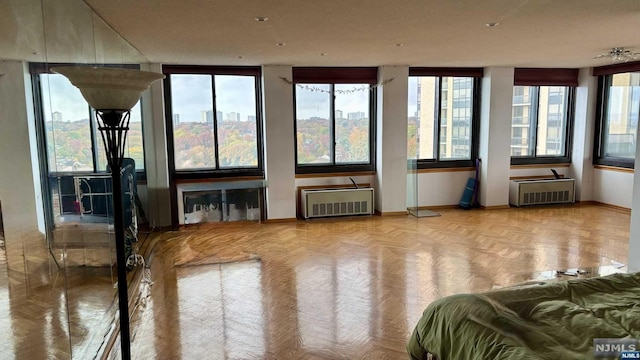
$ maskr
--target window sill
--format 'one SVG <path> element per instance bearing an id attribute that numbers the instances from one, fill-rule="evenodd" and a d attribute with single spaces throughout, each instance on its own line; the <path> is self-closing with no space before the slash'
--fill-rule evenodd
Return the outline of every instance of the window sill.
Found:
<path id="1" fill-rule="evenodd" d="M 310 178 L 333 177 L 341 177 L 364 176 L 371 176 L 377 173 L 374 171 L 354 171 L 350 172 L 346 172 L 324 173 L 319 173 L 297 174 L 295 176 L 296 179 Z"/>
<path id="2" fill-rule="evenodd" d="M 408 169 L 408 173 L 410 174 L 414 174 L 431 173 L 454 172 L 470 172 L 475 171 L 475 167 L 443 167 L 441 168 L 430 168 Z"/>
<path id="3" fill-rule="evenodd" d="M 227 177 L 214 177 L 194 178 L 196 179 L 188 178 L 180 178 L 176 179 L 176 184 L 187 184 L 204 183 L 227 182 L 247 181 L 264 180 L 264 176 L 231 176 Z"/>
<path id="4" fill-rule="evenodd" d="M 570 166 L 571 161 L 570 157 L 566 156 L 560 157 L 511 157 L 511 166 L 540 166 L 545 167 L 545 165 L 551 165 L 560 167 L 565 164 L 567 167 Z"/>
<path id="5" fill-rule="evenodd" d="M 614 171 L 633 174 L 634 173 L 634 169 L 630 168 L 616 166 L 604 165 L 594 165 L 594 169 L 604 170 L 609 171 Z"/>
<path id="6" fill-rule="evenodd" d="M 562 163 L 552 163 L 530 164 L 512 164 L 510 167 L 511 170 L 526 169 L 531 169 L 544 168 L 546 169 L 552 166 L 554 167 L 561 168 L 566 168 L 570 167 L 571 163 L 560 162 Z"/>

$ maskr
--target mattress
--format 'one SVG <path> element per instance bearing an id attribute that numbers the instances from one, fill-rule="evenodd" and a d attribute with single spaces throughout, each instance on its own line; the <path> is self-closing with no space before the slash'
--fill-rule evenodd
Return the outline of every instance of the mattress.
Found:
<path id="1" fill-rule="evenodd" d="M 615 274 L 603 277 L 570 280 L 503 289 L 484 293 L 454 295 L 437 300 L 429 305 L 418 322 L 407 344 L 407 350 L 413 360 L 420 360 L 436 358 L 441 360 L 462 359 L 581 359 L 594 359 L 594 338 L 640 339 L 640 273 L 629 274 Z"/>

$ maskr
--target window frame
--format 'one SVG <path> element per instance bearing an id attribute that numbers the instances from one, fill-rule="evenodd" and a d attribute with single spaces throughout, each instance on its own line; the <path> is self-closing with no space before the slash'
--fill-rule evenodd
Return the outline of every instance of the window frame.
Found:
<path id="1" fill-rule="evenodd" d="M 376 147 L 377 89 L 374 85 L 377 80 L 377 68 L 365 67 L 293 67 L 293 100 L 294 150 L 295 174 L 322 174 L 376 171 Z M 336 131 L 335 104 L 335 85 L 347 85 L 350 84 L 369 84 L 369 159 L 369 163 L 352 163 L 336 164 L 335 158 L 336 146 L 335 135 Z M 332 145 L 331 164 L 298 164 L 297 113 L 297 94 L 298 84 L 315 85 L 330 85 L 330 99 L 329 120 Z"/>
<path id="2" fill-rule="evenodd" d="M 575 113 L 575 87 L 562 85 L 514 85 L 514 89 L 517 86 L 528 86 L 536 89 L 531 96 L 531 104 L 534 108 L 532 113 L 533 117 L 530 121 L 531 125 L 535 128 L 535 133 L 532 140 L 533 146 L 533 155 L 519 156 L 510 156 L 510 165 L 546 164 L 571 163 L 573 136 L 573 132 Z M 567 102 L 566 111 L 566 127 L 564 133 L 565 140 L 564 145 L 564 156 L 537 155 L 538 126 L 540 101 L 540 86 L 565 86 L 567 90 L 567 94 L 565 98 Z M 532 103 L 535 99 L 535 104 Z"/>
<path id="3" fill-rule="evenodd" d="M 573 68 L 514 68 L 514 86 L 524 86 L 537 87 L 536 95 L 535 118 L 536 132 L 534 152 L 534 156 L 511 156 L 511 165 L 525 165 L 546 164 L 571 163 L 573 140 L 573 131 L 575 116 L 575 89 L 578 85 L 578 81 L 579 69 Z M 567 124 L 565 136 L 565 156 L 536 156 L 539 104 L 539 86 L 562 86 L 568 88 L 567 107 Z"/>
<path id="4" fill-rule="evenodd" d="M 633 159 L 608 156 L 601 155 L 604 149 L 605 135 L 606 134 L 605 127 L 608 123 L 608 106 L 610 95 L 609 91 L 615 74 L 631 72 L 640 72 L 640 62 L 638 62 L 637 69 L 628 71 L 608 72 L 599 74 L 598 79 L 597 93 L 595 134 L 594 135 L 593 158 L 593 164 L 630 169 L 634 169 L 635 165 L 635 155 Z M 594 71 L 594 75 L 597 75 L 597 67 Z M 636 136 L 636 147 L 638 145 Z M 620 69 L 625 70 L 625 68 Z"/>
<path id="5" fill-rule="evenodd" d="M 188 65 L 162 65 L 162 72 L 167 76 L 163 81 L 165 119 L 165 127 L 167 143 L 167 159 L 169 172 L 171 179 L 188 180 L 225 178 L 236 177 L 264 177 L 263 144 L 263 129 L 261 71 L 259 66 L 210 66 Z M 217 168 L 191 169 L 184 170 L 176 169 L 175 162 L 175 144 L 173 136 L 174 132 L 171 90 L 171 75 L 208 75 L 212 77 L 212 98 L 214 109 L 213 113 L 214 119 L 213 123 L 215 134 L 215 156 Z M 218 154 L 219 154 L 217 114 L 215 110 L 216 102 L 215 75 L 228 75 L 253 76 L 255 83 L 256 125 L 257 167 L 220 168 Z"/>
<path id="6" fill-rule="evenodd" d="M 434 159 L 408 159 L 408 169 L 435 169 L 469 167 L 474 167 L 479 155 L 480 123 L 481 87 L 481 79 L 483 75 L 483 68 L 409 68 L 409 77 L 435 77 L 438 88 L 438 90 L 434 113 L 437 118 L 436 132 L 433 137 L 436 142 L 434 150 L 436 154 Z M 470 159 L 465 159 L 443 160 L 439 159 L 440 153 L 440 146 L 442 110 L 442 77 L 452 78 L 461 77 L 473 78 L 471 124 L 470 128 L 471 134 L 470 139 Z M 453 109 L 447 109 L 448 112 Z"/>
<path id="7" fill-rule="evenodd" d="M 104 174 L 109 173 L 105 170 L 100 170 L 98 167 L 100 162 L 98 149 L 101 138 L 96 118 L 95 110 L 87 102 L 87 110 L 89 114 L 89 129 L 90 133 L 93 170 L 69 171 L 51 171 L 49 164 L 49 155 L 47 150 L 46 127 L 44 112 L 42 81 L 41 83 L 40 75 L 47 74 L 55 74 L 51 69 L 56 67 L 65 66 L 73 66 L 78 64 L 62 63 L 40 63 L 34 62 L 29 64 L 29 68 L 32 84 L 33 99 L 35 112 L 36 129 L 39 145 L 42 150 L 38 152 L 46 159 L 41 166 L 41 171 L 45 171 L 48 177 L 72 176 L 96 174 Z M 136 177 L 138 181 L 146 182 L 146 157 L 144 137 L 144 128 L 143 99 L 140 99 L 143 158 L 143 169 L 136 169 Z M 81 64 L 84 66 L 90 66 L 116 68 L 122 68 L 140 70 L 140 64 Z"/>

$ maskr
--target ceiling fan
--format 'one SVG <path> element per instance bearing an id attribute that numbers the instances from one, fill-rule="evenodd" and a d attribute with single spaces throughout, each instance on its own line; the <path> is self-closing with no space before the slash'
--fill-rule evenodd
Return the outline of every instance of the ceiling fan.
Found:
<path id="1" fill-rule="evenodd" d="M 601 54 L 594 57 L 594 59 L 599 59 L 606 58 L 610 59 L 614 62 L 625 62 L 633 60 L 640 58 L 640 53 L 631 51 L 622 47 L 614 47 L 609 51 Z"/>

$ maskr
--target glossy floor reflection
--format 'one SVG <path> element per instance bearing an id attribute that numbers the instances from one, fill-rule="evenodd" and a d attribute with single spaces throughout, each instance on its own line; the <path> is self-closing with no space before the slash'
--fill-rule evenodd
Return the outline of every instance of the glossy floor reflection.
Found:
<path id="1" fill-rule="evenodd" d="M 132 352 L 138 359 L 406 359 L 405 342 L 426 305 L 437 298 L 455 293 L 485 291 L 530 280 L 538 273 L 546 270 L 612 265 L 627 258 L 629 215 L 601 207 L 584 205 L 483 211 L 441 210 L 441 217 L 417 218 L 411 216 L 334 219 L 267 224 L 221 224 L 196 226 L 162 234 L 151 258 L 153 284 L 145 307 L 134 320 Z"/>
<path id="2" fill-rule="evenodd" d="M 116 292 L 113 287 L 111 269 L 107 267 L 82 267 L 70 265 L 64 268 L 64 250 L 49 252 L 43 235 L 38 233 L 31 233 L 7 238 L 0 264 L 0 332 L 6 336 L 0 338 L 0 359 L 86 359 L 95 358 L 104 348 L 105 338 L 113 321 L 114 314 L 112 310 Z"/>

